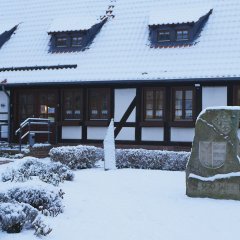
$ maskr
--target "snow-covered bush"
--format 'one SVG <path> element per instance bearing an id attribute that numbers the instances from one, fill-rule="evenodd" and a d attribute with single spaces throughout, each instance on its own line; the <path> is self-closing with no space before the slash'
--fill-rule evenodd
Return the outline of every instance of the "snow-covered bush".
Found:
<path id="1" fill-rule="evenodd" d="M 43 235 L 45 236 L 50 233 L 52 229 L 44 223 L 44 222 L 38 211 L 34 208 L 28 204 L 20 203 L 14 202 L 16 203 L 1 203 L 0 206 L 0 228 L 4 231 L 8 232 L 9 233 L 19 233 L 24 227 L 27 228 L 31 228 L 35 229 L 35 234 L 38 235 Z"/>
<path id="2" fill-rule="evenodd" d="M 69 167 L 65 165 L 60 163 L 61 162 L 55 162 L 57 163 L 52 163 L 47 167 L 42 168 L 40 172 L 39 173 L 39 178 L 44 182 L 53 184 L 54 186 L 58 186 L 60 182 L 67 181 L 73 181 L 74 177 L 74 176 L 73 172 L 69 169 Z"/>
<path id="3" fill-rule="evenodd" d="M 13 163 L 11 167 L 6 170 L 1 176 L 1 180 L 4 182 L 9 181 L 22 182 L 26 181 L 30 179 L 34 176 L 38 176 L 42 181 L 52 184 L 56 186 L 61 182 L 65 181 L 63 180 L 72 181 L 74 177 L 74 176 L 73 172 L 67 166 L 60 163 L 56 163 L 48 161 L 43 161 L 36 158 L 31 157 L 27 157 L 19 162 L 20 163 Z"/>
<path id="4" fill-rule="evenodd" d="M 56 216 L 61 213 L 63 212 L 62 198 L 64 193 L 60 190 L 59 192 L 56 192 L 42 188 L 39 187 L 25 188 L 16 187 L 16 188 L 9 189 L 6 193 L 0 195 L 0 202 L 14 202 L 25 203 L 30 205 L 36 209 L 40 211 L 45 215 Z"/>
<path id="5" fill-rule="evenodd" d="M 118 149 L 117 151 L 116 149 L 116 154 L 117 168 L 126 168 L 149 169 L 158 169 L 163 170 L 180 171 L 185 170 L 186 166 L 186 164 L 190 155 L 190 153 L 186 152 L 182 152 L 162 151 L 156 150 L 134 149 Z"/>
<path id="6" fill-rule="evenodd" d="M 90 168 L 94 167 L 96 162 L 103 159 L 103 150 L 102 148 L 98 148 L 91 146 L 84 146 L 80 145 L 78 146 L 72 146 L 62 147 L 52 148 L 49 153 L 50 156 L 52 160 L 58 162 L 58 161 L 66 165 L 72 169 L 83 169 Z"/>

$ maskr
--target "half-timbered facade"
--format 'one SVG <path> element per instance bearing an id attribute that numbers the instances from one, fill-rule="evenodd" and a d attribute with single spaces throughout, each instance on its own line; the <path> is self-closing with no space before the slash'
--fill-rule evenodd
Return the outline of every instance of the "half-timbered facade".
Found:
<path id="1" fill-rule="evenodd" d="M 51 120 L 51 142 L 56 143 L 78 143 L 98 142 L 103 140 L 110 120 L 114 119 L 116 141 L 133 144 L 189 145 L 193 138 L 195 120 L 201 110 L 209 106 L 240 105 L 240 30 L 240 2 L 233 0 L 228 1 L 218 0 L 147 0 L 142 1 L 130 0 L 61 0 L 57 2 L 45 0 L 38 3 L 28 0 L 15 1 L 11 0 L 0 2 L 0 22 L 0 138 L 16 142 L 18 138 L 14 134 L 20 123 L 29 118 L 42 118 Z M 38 142 L 43 142 L 47 139 L 41 134 L 35 136 Z M 44 127 L 34 126 L 39 132 Z"/>

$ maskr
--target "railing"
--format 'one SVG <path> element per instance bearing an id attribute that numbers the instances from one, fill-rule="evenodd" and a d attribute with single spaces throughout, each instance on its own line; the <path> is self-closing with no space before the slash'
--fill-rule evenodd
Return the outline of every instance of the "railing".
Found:
<path id="1" fill-rule="evenodd" d="M 29 118 L 27 119 L 21 123 L 19 129 L 18 128 L 15 132 L 15 135 L 19 134 L 19 149 L 21 152 L 22 146 L 22 141 L 25 137 L 29 136 L 29 142 L 31 146 L 31 139 L 30 139 L 32 134 L 47 134 L 48 136 L 48 143 L 50 143 L 50 133 L 51 135 L 50 127 L 51 121 L 50 119 L 38 118 Z M 33 125 L 47 125 L 47 129 L 46 131 L 42 131 L 32 130 L 31 127 Z M 27 130 L 24 134 L 23 131 L 23 130 L 27 125 L 28 128 L 28 132 Z"/>

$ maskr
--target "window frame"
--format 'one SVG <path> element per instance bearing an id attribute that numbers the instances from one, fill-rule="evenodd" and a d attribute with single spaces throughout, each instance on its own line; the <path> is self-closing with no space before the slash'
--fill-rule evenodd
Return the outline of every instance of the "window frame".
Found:
<path id="1" fill-rule="evenodd" d="M 74 34 L 76 35 L 71 35 L 70 38 L 70 47 L 73 48 L 78 48 L 82 47 L 83 41 L 83 35 L 79 34 Z M 80 44 L 78 45 L 73 45 L 73 38 L 81 38 Z"/>
<path id="2" fill-rule="evenodd" d="M 173 87 L 171 91 L 172 96 L 171 119 L 172 126 L 184 126 L 193 127 L 196 119 L 196 95 L 195 88 L 191 86 L 184 86 L 180 87 Z M 184 116 L 186 112 L 185 103 L 186 98 L 185 97 L 186 91 L 188 91 L 191 90 L 192 92 L 192 119 L 182 119 L 176 120 L 175 118 L 175 114 L 176 106 L 175 108 L 176 100 L 176 91 L 183 91 L 183 95 L 182 106 L 183 116 Z"/>
<path id="3" fill-rule="evenodd" d="M 171 42 L 171 31 L 169 30 L 161 30 L 161 29 L 157 31 L 157 41 L 158 43 Z M 168 33 L 169 35 L 169 39 L 167 40 L 160 40 L 159 35 L 161 33 Z"/>
<path id="4" fill-rule="evenodd" d="M 56 35 L 55 38 L 55 48 L 59 49 L 63 49 L 68 47 L 69 36 L 67 35 Z M 62 39 L 65 38 L 66 40 L 66 45 L 60 46 L 58 44 L 58 39 Z"/>
<path id="5" fill-rule="evenodd" d="M 87 93 L 87 107 L 88 111 L 87 112 L 87 121 L 92 122 L 107 122 L 110 120 L 111 116 L 111 93 L 110 88 L 88 88 Z M 97 118 L 93 118 L 91 115 L 91 91 L 95 91 L 97 94 L 97 109 L 99 113 L 100 109 L 102 111 L 101 107 L 103 94 L 106 94 L 107 100 L 106 98 L 107 116 L 105 119 L 104 117 L 102 118 L 100 114 Z"/>
<path id="6" fill-rule="evenodd" d="M 175 35 L 176 37 L 175 41 L 178 42 L 189 41 L 190 39 L 190 33 L 189 29 L 183 28 L 185 29 L 176 29 Z M 180 32 L 181 30 L 182 34 L 181 36 L 183 36 L 183 32 L 186 31 L 187 31 L 187 37 L 188 35 L 187 39 L 178 39 L 178 32 Z"/>
<path id="7" fill-rule="evenodd" d="M 66 89 L 62 90 L 62 121 L 67 122 L 78 122 L 83 120 L 83 90 L 81 88 L 77 89 L 72 89 L 72 88 L 70 89 Z M 66 118 L 66 114 L 67 108 L 65 104 L 65 97 L 67 92 L 71 92 L 74 99 L 78 93 L 79 95 L 80 93 L 80 109 L 77 109 L 76 105 L 78 104 L 75 102 L 71 102 L 71 111 L 81 110 L 80 111 L 80 118 Z M 73 113 L 72 115 L 74 115 Z"/>
<path id="8" fill-rule="evenodd" d="M 165 116 L 166 107 L 166 103 L 165 96 L 166 98 L 165 88 L 163 87 L 158 87 L 154 88 L 146 87 L 147 88 L 143 88 L 142 93 L 142 121 L 146 123 L 164 122 Z M 146 118 L 147 102 L 147 92 L 149 91 L 153 91 L 153 118 L 149 119 Z M 161 91 L 163 94 L 162 98 L 163 102 L 162 106 L 163 106 L 162 110 L 163 112 L 162 117 L 161 119 L 156 117 L 156 110 L 157 112 L 156 103 L 156 93 L 157 91 Z"/>
<path id="9" fill-rule="evenodd" d="M 232 100 L 233 104 L 233 105 L 238 106 L 240 106 L 240 101 L 238 104 L 238 92 L 240 89 L 240 85 L 234 85 L 233 88 L 233 102 Z M 240 94 L 239 96 L 239 101 L 240 99 Z"/>

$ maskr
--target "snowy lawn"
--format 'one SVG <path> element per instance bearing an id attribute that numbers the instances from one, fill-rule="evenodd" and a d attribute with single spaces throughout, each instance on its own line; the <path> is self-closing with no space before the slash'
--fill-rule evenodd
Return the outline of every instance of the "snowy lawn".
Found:
<path id="1" fill-rule="evenodd" d="M 188 198 L 185 194 L 185 172 L 170 172 L 155 170 L 141 170 L 125 169 L 105 172 L 101 169 L 91 169 L 89 170 L 81 170 L 75 172 L 75 180 L 72 182 L 66 182 L 60 185 L 66 194 L 64 200 L 65 212 L 54 218 L 50 218 L 49 222 L 53 230 L 49 236 L 41 238 L 48 240 L 136 240 L 151 240 L 192 239 L 196 240 L 209 239 L 230 239 L 239 236 L 240 214 L 240 202 L 229 200 L 196 199 Z M 33 231 L 24 231 L 19 234 L 9 234 L 0 232 L 0 240 L 31 240 L 40 239 L 33 235 Z M 0 187 L 10 183 L 1 183 Z"/>

